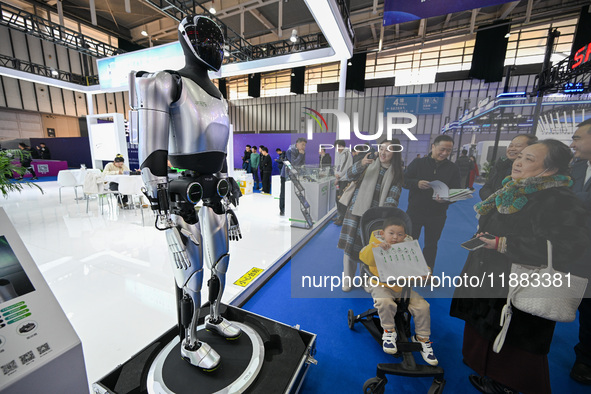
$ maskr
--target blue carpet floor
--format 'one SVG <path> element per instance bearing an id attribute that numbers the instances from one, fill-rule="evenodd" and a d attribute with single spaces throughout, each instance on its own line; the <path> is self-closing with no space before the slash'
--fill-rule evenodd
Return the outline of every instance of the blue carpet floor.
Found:
<path id="1" fill-rule="evenodd" d="M 301 284 L 302 275 L 342 275 L 342 252 L 336 245 L 341 228 L 331 223 L 319 232 L 307 245 L 260 290 L 248 302 L 243 308 L 289 325 L 300 325 L 301 329 L 318 335 L 316 357 L 318 364 L 311 366 L 302 389 L 303 393 L 360 393 L 366 379 L 375 377 L 377 363 L 400 362 L 398 358 L 384 354 L 380 346 L 359 322 L 351 331 L 347 324 L 347 312 L 350 308 L 357 314 L 372 308 L 372 301 L 362 289 L 355 289 L 350 293 L 344 294 L 337 288 L 332 292 L 326 289 L 302 289 Z M 435 353 L 445 371 L 445 393 L 478 393 L 468 381 L 468 377 L 473 371 L 463 363 L 461 353 L 463 329 L 463 321 L 449 317 L 450 296 L 438 292 L 438 298 L 430 298 L 432 324 L 432 338 Z M 477 223 L 472 206 L 479 200 L 476 190 L 474 199 L 451 204 L 447 221 L 440 243 L 434 274 L 456 275 L 460 273 L 468 253 L 458 245 L 472 236 Z M 590 389 L 571 380 L 568 375 L 574 360 L 573 346 L 578 342 L 578 319 L 572 323 L 558 323 L 556 329 L 549 357 L 552 387 L 555 393 L 590 393 Z M 385 392 L 426 393 L 432 382 L 431 378 L 404 378 L 389 376 Z M 400 209 L 406 209 L 408 194 L 405 190 L 400 200 Z M 424 363 L 418 352 L 415 357 L 418 363 Z"/>
<path id="2" fill-rule="evenodd" d="M 56 181 L 57 180 L 57 176 L 54 176 L 40 177 L 36 180 L 34 180 L 29 176 L 24 178 L 24 181 L 26 181 L 34 183 L 40 183 L 52 181 Z"/>

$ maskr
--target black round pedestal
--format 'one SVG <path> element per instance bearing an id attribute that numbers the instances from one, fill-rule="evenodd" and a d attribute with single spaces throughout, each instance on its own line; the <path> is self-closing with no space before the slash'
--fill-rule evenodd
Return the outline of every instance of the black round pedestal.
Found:
<path id="1" fill-rule="evenodd" d="M 209 393 L 242 392 L 255 380 L 264 360 L 264 345 L 258 333 L 244 324 L 232 322 L 242 329 L 242 335 L 236 340 L 227 340 L 212 332 L 206 331 L 202 325 L 198 331 L 198 339 L 207 343 L 221 356 L 220 364 L 215 371 L 206 372 L 188 363 L 181 358 L 179 337 L 177 337 L 166 346 L 155 359 L 150 369 L 148 377 L 148 391 L 152 394 L 170 393 L 181 394 L 193 394 L 197 392 Z"/>

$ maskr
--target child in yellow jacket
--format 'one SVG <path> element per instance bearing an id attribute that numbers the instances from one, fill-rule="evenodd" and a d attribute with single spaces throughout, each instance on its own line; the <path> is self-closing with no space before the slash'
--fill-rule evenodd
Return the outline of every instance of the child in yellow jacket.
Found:
<path id="1" fill-rule="evenodd" d="M 380 282 L 378 286 L 371 286 L 367 289 L 371 294 L 374 301 L 374 305 L 378 312 L 384 333 L 382 338 L 384 352 L 390 354 L 397 354 L 397 336 L 394 319 L 397 309 L 396 299 L 400 299 L 402 288 L 395 285 L 391 286 Z M 378 276 L 378 272 L 372 248 L 380 247 L 386 251 L 394 244 L 402 242 L 411 241 L 412 237 L 406 234 L 406 226 L 403 220 L 399 218 L 387 218 L 383 224 L 383 230 L 376 230 L 371 234 L 370 243 L 361 250 L 359 256 L 361 261 L 366 264 L 373 275 Z M 422 346 L 421 355 L 426 362 L 431 365 L 437 365 L 438 361 L 434 354 L 429 338 L 430 334 L 430 307 L 428 302 L 415 291 L 411 291 L 408 308 L 415 322 L 415 334 L 412 338 L 412 342 L 419 342 Z"/>

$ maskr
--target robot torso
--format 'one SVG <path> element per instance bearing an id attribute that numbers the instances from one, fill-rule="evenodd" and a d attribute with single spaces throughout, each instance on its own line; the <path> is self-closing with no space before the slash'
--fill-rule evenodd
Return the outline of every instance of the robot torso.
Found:
<path id="1" fill-rule="evenodd" d="M 229 119 L 227 113 L 227 104 L 225 100 L 221 100 L 211 96 L 192 80 L 182 77 L 181 91 L 179 99 L 171 104 L 170 111 L 169 158 L 173 166 L 196 171 L 200 173 L 214 173 L 220 171 L 225 158 L 229 134 Z"/>

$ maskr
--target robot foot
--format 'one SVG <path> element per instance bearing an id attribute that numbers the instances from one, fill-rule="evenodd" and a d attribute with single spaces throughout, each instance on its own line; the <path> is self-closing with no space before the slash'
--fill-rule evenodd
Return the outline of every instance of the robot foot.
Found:
<path id="1" fill-rule="evenodd" d="M 213 371 L 219 366 L 221 358 L 220 356 L 211 346 L 204 342 L 199 342 L 193 347 L 182 344 L 181 349 L 181 356 L 184 360 L 197 367 L 207 372 Z"/>
<path id="2" fill-rule="evenodd" d="M 236 339 L 240 336 L 242 332 L 240 328 L 239 328 L 231 322 L 224 318 L 220 317 L 218 322 L 212 322 L 211 315 L 205 316 L 205 328 L 210 331 L 214 331 L 221 336 L 227 339 L 231 340 Z"/>

